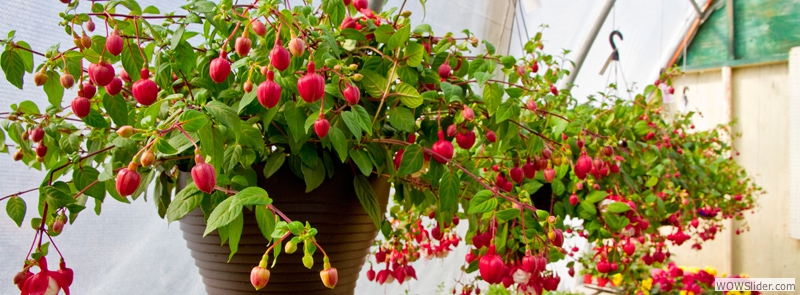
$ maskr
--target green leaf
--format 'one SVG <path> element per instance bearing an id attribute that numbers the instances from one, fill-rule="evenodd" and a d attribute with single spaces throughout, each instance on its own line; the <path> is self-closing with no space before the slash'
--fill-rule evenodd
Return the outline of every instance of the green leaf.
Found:
<path id="1" fill-rule="evenodd" d="M 376 229 L 380 229 L 384 217 L 381 212 L 381 208 L 376 194 L 368 179 L 362 175 L 357 175 L 354 181 L 354 185 L 357 197 L 365 210 L 373 221 Z"/>
<path id="2" fill-rule="evenodd" d="M 486 104 L 487 110 L 492 117 L 502 102 L 503 93 L 504 95 L 503 87 L 497 83 L 490 83 L 484 87 L 483 94 L 484 103 Z"/>
<path id="3" fill-rule="evenodd" d="M 496 214 L 496 218 L 497 218 L 502 221 L 506 221 L 517 218 L 520 216 L 520 209 L 510 208 L 505 210 L 499 211 Z"/>
<path id="4" fill-rule="evenodd" d="M 341 113 L 341 117 L 351 132 L 356 138 L 360 138 L 362 134 L 361 126 L 360 121 L 357 114 L 356 114 L 351 111 L 345 111 Z"/>
<path id="5" fill-rule="evenodd" d="M 123 68 L 126 72 L 131 77 L 132 81 L 136 81 L 140 80 L 140 73 L 144 60 L 141 55 L 139 51 L 139 47 L 135 41 L 135 39 L 127 39 L 123 47 L 123 51 L 120 55 Z M 76 74 L 71 71 L 70 73 Z"/>
<path id="6" fill-rule="evenodd" d="M 580 216 L 584 219 L 589 219 L 597 214 L 597 212 L 594 203 L 590 202 L 580 202 L 579 208 L 584 212 L 590 215 L 589 216 L 588 218 L 584 218 L 584 216 Z M 579 214 L 580 215 L 580 211 Z"/>
<path id="7" fill-rule="evenodd" d="M 48 186 L 43 189 L 43 193 L 44 193 L 46 197 L 46 201 L 52 210 L 59 209 L 57 208 L 62 208 L 69 204 L 75 203 L 77 201 L 73 197 L 62 191 L 52 186 Z"/>
<path id="8" fill-rule="evenodd" d="M 198 1 L 194 3 L 192 11 L 198 13 L 211 13 L 216 8 L 216 4 L 214 2 L 210 1 Z"/>
<path id="9" fill-rule="evenodd" d="M 169 143 L 168 140 L 164 139 L 163 137 L 159 137 L 156 141 L 155 146 L 156 149 L 163 154 L 168 155 L 173 155 L 178 153 L 178 150 Z"/>
<path id="10" fill-rule="evenodd" d="M 268 178 L 271 176 L 281 168 L 286 158 L 286 154 L 282 152 L 278 152 L 276 151 L 271 154 L 268 158 L 265 165 L 263 173 L 265 177 Z"/>
<path id="11" fill-rule="evenodd" d="M 510 118 L 515 118 L 519 117 L 520 107 L 508 101 L 504 102 L 506 103 L 501 104 L 495 116 L 495 123 L 500 123 Z"/>
<path id="12" fill-rule="evenodd" d="M 413 33 L 417 34 L 421 34 L 420 35 L 426 32 L 431 33 L 432 33 L 432 28 L 430 25 L 426 24 L 421 24 L 417 26 L 414 28 Z"/>
<path id="13" fill-rule="evenodd" d="M 353 105 L 352 110 L 357 116 L 358 122 L 363 130 L 369 135 L 372 135 L 372 118 L 365 108 L 360 105 Z"/>
<path id="14" fill-rule="evenodd" d="M 452 84 L 447 82 L 443 82 L 439 85 L 442 90 L 444 97 L 447 101 L 452 101 L 461 97 L 462 95 L 462 91 L 461 87 L 452 85 Z"/>
<path id="15" fill-rule="evenodd" d="M 412 109 L 418 107 L 423 104 L 423 99 L 417 90 L 412 86 L 405 83 L 401 83 L 396 86 L 396 93 L 395 95 L 399 96 L 402 103 Z"/>
<path id="16" fill-rule="evenodd" d="M 482 190 L 475 194 L 475 196 L 470 200 L 468 214 L 485 213 L 494 210 L 498 206 L 498 202 L 494 195 L 491 191 L 487 190 Z"/>
<path id="17" fill-rule="evenodd" d="M 385 90 L 388 83 L 387 79 L 383 76 L 373 71 L 365 69 L 362 69 L 359 73 L 364 76 L 361 82 L 364 89 L 368 94 L 374 97 L 379 98 L 383 97 L 383 93 Z"/>
<path id="18" fill-rule="evenodd" d="M 206 124 L 208 120 L 206 116 L 202 113 L 198 111 L 190 109 L 186 109 L 182 115 L 181 113 L 180 122 L 182 127 L 185 131 L 190 132 L 195 132 L 199 130 Z"/>
<path id="19" fill-rule="evenodd" d="M 326 172 L 317 158 L 317 167 L 311 168 L 304 164 L 301 164 L 301 170 L 303 174 L 306 187 L 305 193 L 310 192 L 315 189 L 321 185 L 325 178 Z"/>
<path id="20" fill-rule="evenodd" d="M 267 192 L 263 189 L 259 187 L 249 187 L 242 190 L 233 197 L 235 205 L 243 205 L 247 206 L 251 205 L 258 206 L 264 206 L 268 205 L 272 203 L 272 199 L 269 197 Z"/>
<path id="21" fill-rule="evenodd" d="M 129 120 L 128 113 L 128 107 L 124 99 L 121 95 L 109 96 L 111 95 L 106 94 L 103 99 L 103 105 L 107 113 L 110 117 L 113 122 L 119 127 L 127 125 Z"/>
<path id="22" fill-rule="evenodd" d="M 269 240 L 272 240 L 271 234 L 275 229 L 276 223 L 274 214 L 264 206 L 256 206 L 255 209 L 255 213 L 258 226 L 263 236 Z"/>
<path id="23" fill-rule="evenodd" d="M 243 207 L 244 206 L 233 203 L 234 198 L 230 197 L 224 200 L 219 204 L 215 208 L 210 215 L 207 221 L 207 226 L 205 231 L 203 235 L 204 237 L 210 233 L 214 230 L 218 228 L 229 224 L 235 219 L 241 215 Z"/>
<path id="24" fill-rule="evenodd" d="M 515 65 L 516 61 L 516 60 L 513 56 L 509 55 L 501 57 L 500 60 L 501 62 L 507 70 L 508 69 L 512 68 Z"/>
<path id="25" fill-rule="evenodd" d="M 26 101 L 21 102 L 18 107 L 18 111 L 19 111 L 26 114 L 39 114 L 40 112 L 39 108 L 38 107 L 35 102 L 28 100 L 24 100 Z"/>
<path id="26" fill-rule="evenodd" d="M 100 114 L 97 110 L 93 109 L 91 109 L 89 113 L 86 117 L 83 118 L 83 121 L 89 126 L 97 128 L 106 129 L 110 128 L 109 124 L 105 119 L 102 114 Z"/>
<path id="27" fill-rule="evenodd" d="M 22 58 L 18 52 L 14 50 L 5 50 L 0 56 L 0 67 L 4 71 L 7 81 L 18 88 L 22 90 L 23 82 L 23 77 L 25 70 L 25 65 Z"/>
<path id="28" fill-rule="evenodd" d="M 21 227 L 22 222 L 26 213 L 26 205 L 25 201 L 21 198 L 17 196 L 13 196 L 8 199 L 6 206 L 6 211 L 9 217 L 20 227 Z"/>
<path id="29" fill-rule="evenodd" d="M 332 127 L 330 134 L 330 140 L 340 159 L 343 163 L 347 159 L 348 153 L 348 144 L 343 131 L 336 127 Z"/>
<path id="30" fill-rule="evenodd" d="M 398 172 L 397 171 L 398 176 L 403 176 L 414 173 L 418 171 L 422 168 L 423 164 L 423 149 L 418 145 L 414 144 L 405 148 L 405 149 Z"/>
<path id="31" fill-rule="evenodd" d="M 239 103 L 238 110 L 239 113 L 242 113 L 242 111 L 255 101 L 257 97 L 257 91 L 250 91 L 249 93 L 245 93 L 242 99 Z"/>
<path id="32" fill-rule="evenodd" d="M 651 187 L 655 186 L 658 182 L 658 178 L 655 176 L 651 176 L 648 180 L 645 185 L 647 187 Z"/>
<path id="33" fill-rule="evenodd" d="M 30 45 L 24 41 L 16 41 L 16 45 L 22 48 L 29 49 L 27 50 L 21 50 L 15 51 L 20 57 L 25 66 L 24 65 L 25 72 L 32 73 L 34 68 L 34 64 L 33 53 L 30 51 L 31 49 Z"/>
<path id="34" fill-rule="evenodd" d="M 389 110 L 388 114 L 389 116 L 389 122 L 392 126 L 398 130 L 408 132 L 413 132 L 417 129 L 413 113 L 407 108 L 399 106 Z"/>
<path id="35" fill-rule="evenodd" d="M 424 46 L 416 42 L 410 42 L 406 48 L 405 51 L 406 64 L 411 67 L 416 67 L 420 65 L 423 59 L 425 52 Z"/>
<path id="36" fill-rule="evenodd" d="M 98 181 L 98 178 L 100 174 L 96 169 L 90 166 L 85 166 L 74 170 L 73 175 L 73 179 L 76 190 L 83 191 L 85 192 L 83 193 L 94 198 L 100 201 L 103 201 L 105 196 L 105 190 L 102 182 Z M 99 182 L 95 184 L 92 183 L 95 181 Z"/>
<path id="37" fill-rule="evenodd" d="M 291 133 L 295 138 L 299 138 L 307 133 L 304 127 L 304 122 L 307 116 L 301 107 L 297 107 L 295 104 L 290 101 L 284 104 L 284 114 Z"/>
<path id="38" fill-rule="evenodd" d="M 602 190 L 594 190 L 586 196 L 585 200 L 588 202 L 593 204 L 598 202 L 604 199 L 608 194 L 606 191 Z"/>
<path id="39" fill-rule="evenodd" d="M 615 202 L 608 205 L 607 210 L 614 213 L 622 213 L 631 210 L 630 206 L 628 204 L 621 202 Z"/>
<path id="40" fill-rule="evenodd" d="M 410 33 L 410 25 L 405 25 L 395 32 L 391 37 L 386 43 L 387 49 L 389 50 L 393 50 L 404 44 L 409 39 Z M 342 1 L 337 1 L 340 2 Z"/>
<path id="41" fill-rule="evenodd" d="M 364 150 L 360 149 L 354 149 L 349 152 L 350 156 L 357 165 L 359 169 L 363 175 L 368 176 L 371 174 L 373 166 L 372 161 L 370 160 L 368 152 Z"/>
<path id="42" fill-rule="evenodd" d="M 493 75 L 488 73 L 482 72 L 476 72 L 475 75 L 476 81 L 479 85 L 483 85 L 484 84 L 490 79 L 494 76 Z"/>
<path id="43" fill-rule="evenodd" d="M 218 121 L 223 125 L 227 127 L 232 129 L 236 133 L 238 133 L 240 129 L 240 125 L 241 121 L 238 116 L 237 112 L 229 106 L 221 102 L 217 101 L 210 101 L 205 105 L 205 109 Z"/>
<path id="44" fill-rule="evenodd" d="M 458 196 L 460 188 L 460 184 L 458 180 L 449 172 L 445 172 L 441 179 L 439 183 L 439 189 L 438 193 L 439 199 L 439 209 L 451 213 L 455 213 L 458 209 Z"/>
<path id="45" fill-rule="evenodd" d="M 243 230 L 243 217 L 241 214 L 238 216 L 226 226 L 228 234 L 228 243 L 231 251 L 230 252 L 228 261 L 229 263 L 234 255 L 238 250 L 238 244 L 240 240 Z"/>
<path id="46" fill-rule="evenodd" d="M 380 26 L 376 29 L 374 33 L 376 41 L 380 43 L 387 43 L 391 39 L 395 32 L 394 28 L 390 25 L 385 24 Z"/>
<path id="47" fill-rule="evenodd" d="M 60 77 L 57 72 L 53 71 L 48 71 L 48 78 L 46 82 L 43 86 L 45 92 L 48 98 L 48 102 L 52 105 L 56 107 L 60 107 L 63 97 L 64 89 L 60 83 Z"/>
<path id="48" fill-rule="evenodd" d="M 346 8 L 343 1 L 335 0 L 322 0 L 322 8 L 323 12 L 327 14 L 330 18 L 332 26 L 337 26 L 342 23 L 343 19 L 345 18 L 346 12 Z"/>
<path id="49" fill-rule="evenodd" d="M 169 223 L 179 220 L 199 206 L 203 200 L 204 194 L 198 189 L 194 183 L 190 183 L 175 196 L 167 209 L 166 217 Z"/>

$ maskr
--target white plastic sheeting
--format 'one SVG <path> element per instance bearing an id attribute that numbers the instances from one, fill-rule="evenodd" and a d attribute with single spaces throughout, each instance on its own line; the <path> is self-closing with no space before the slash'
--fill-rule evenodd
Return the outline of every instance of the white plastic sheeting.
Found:
<path id="1" fill-rule="evenodd" d="M 103 206 L 101 216 L 94 215 L 91 206 L 55 240 L 76 274 L 72 289 L 75 294 L 204 294 L 202 282 L 177 225 L 168 226 L 166 222 L 158 218 L 153 203 L 140 199 L 128 206 L 109 199 Z M 521 52 L 520 37 L 525 38 L 525 29 L 519 30 L 523 11 L 528 32 L 532 37 L 542 23 L 550 26 L 544 30 L 545 52 L 559 55 L 563 49 L 580 47 L 603 1 L 591 0 L 560 1 L 556 0 L 522 1 L 525 8 L 515 9 L 513 0 L 428 0 L 426 15 L 417 0 L 408 0 L 405 9 L 412 10 L 414 23 L 424 22 L 432 25 L 438 36 L 450 30 L 456 34 L 467 28 L 493 43 L 500 53 L 509 51 L 518 56 Z M 610 53 L 607 38 L 612 29 L 620 29 L 626 40 L 618 43 L 622 62 L 621 70 L 630 85 L 641 85 L 653 81 L 675 43 L 682 37 L 687 22 L 696 15 L 688 0 L 619 0 L 591 49 L 576 82 L 575 95 L 582 96 L 602 90 L 608 78 L 597 74 Z M 34 49 L 42 52 L 55 43 L 61 43 L 63 49 L 71 45 L 71 40 L 57 24 L 58 14 L 65 7 L 55 1 L 5 0 L 5 13 L 0 14 L 0 35 L 14 29 L 18 39 L 27 41 Z M 431 294 L 441 291 L 447 294 L 460 276 L 466 248 L 462 246 L 444 260 L 419 261 L 415 266 L 420 280 L 398 285 L 382 286 L 369 282 L 362 276 L 356 294 Z M 34 234 L 27 224 L 35 213 L 36 193 L 23 195 L 29 205 L 27 219 L 20 230 L 6 217 L 0 218 L 0 286 L 0 294 L 17 294 L 17 290 L 10 279 L 20 268 Z M 0 196 L 39 186 L 44 174 L 28 168 L 5 155 L 0 158 Z M 27 99 L 45 105 L 46 98 L 42 90 L 33 86 L 32 75 L 26 75 L 25 90 L 20 91 L 7 83 L 0 83 L 0 110 L 7 110 L 10 105 Z M 142 6 L 154 4 L 164 12 L 175 11 L 184 1 L 140 0 Z M 561 288 L 569 288 L 573 281 L 567 278 L 562 264 L 559 271 L 563 277 Z M 399 6 L 403 0 L 389 0 L 388 7 Z M 65 101 L 75 95 L 74 90 L 65 92 Z M 37 56 L 34 61 L 38 64 L 43 60 Z M 515 10 L 518 22 L 513 22 Z M 6 80 L 0 72 L 0 80 Z"/>

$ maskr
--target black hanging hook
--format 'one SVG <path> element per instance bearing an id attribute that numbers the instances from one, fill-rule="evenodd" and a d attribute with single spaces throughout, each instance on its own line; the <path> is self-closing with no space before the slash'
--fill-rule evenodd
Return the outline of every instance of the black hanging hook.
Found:
<path id="1" fill-rule="evenodd" d="M 619 61 L 619 53 L 616 45 L 614 39 L 614 35 L 618 36 L 620 40 L 624 40 L 623 35 L 618 30 L 614 30 L 610 35 L 609 37 L 609 41 L 611 46 L 613 50 L 612 56 L 612 60 Z"/>

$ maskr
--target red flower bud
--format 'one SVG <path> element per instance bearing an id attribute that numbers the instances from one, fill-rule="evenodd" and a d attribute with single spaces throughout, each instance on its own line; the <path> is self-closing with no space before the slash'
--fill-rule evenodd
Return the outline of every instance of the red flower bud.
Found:
<path id="1" fill-rule="evenodd" d="M 500 256 L 495 253 L 495 245 L 490 245 L 489 249 L 487 254 L 480 258 L 479 263 L 479 270 L 480 274 L 484 281 L 490 284 L 494 284 L 501 283 L 504 276 L 504 271 L 505 265 L 503 260 Z"/>
<path id="2" fill-rule="evenodd" d="M 145 68 L 141 70 L 141 76 L 140 80 L 134 83 L 132 87 L 132 93 L 135 100 L 140 104 L 144 106 L 148 106 L 152 104 L 156 101 L 158 93 L 158 87 L 155 82 L 149 79 L 149 70 Z M 215 71 L 213 71 L 214 65 L 213 67 L 214 62 L 212 60 L 212 73 Z"/>
<path id="3" fill-rule="evenodd" d="M 315 65 L 313 62 L 309 62 L 307 70 L 308 70 L 307 74 L 300 78 L 297 83 L 299 93 L 302 99 L 308 103 L 312 103 L 320 99 L 324 96 L 324 92 L 325 82 L 322 76 L 316 73 L 315 69 Z"/>
<path id="4" fill-rule="evenodd" d="M 277 69 L 277 70 L 282 71 L 286 70 L 289 66 L 290 62 L 290 53 L 286 48 L 282 46 L 281 39 L 277 38 L 274 46 L 269 55 L 270 57 L 270 61 L 271 65 Z"/>
<path id="5" fill-rule="evenodd" d="M 192 168 L 191 173 L 195 184 L 199 190 L 209 194 L 213 192 L 214 188 L 216 185 L 216 174 L 215 170 L 213 166 L 205 162 L 202 155 L 195 155 L 196 166 Z"/>
<path id="6" fill-rule="evenodd" d="M 331 267 L 321 270 L 320 272 L 320 276 L 323 283 L 326 287 L 333 289 L 337 283 L 338 281 L 338 270 L 335 268 Z"/>
<path id="7" fill-rule="evenodd" d="M 517 165 L 519 164 L 515 164 L 515 167 L 510 170 L 509 175 L 513 182 L 517 183 L 521 183 L 523 181 L 524 177 L 524 173 L 522 169 Z"/>
<path id="8" fill-rule="evenodd" d="M 553 95 L 557 96 L 559 95 L 559 91 L 556 87 L 556 86 L 551 84 L 550 87 L 550 91 Z"/>
<path id="9" fill-rule="evenodd" d="M 296 38 L 291 39 L 288 45 L 290 53 L 295 57 L 300 57 L 304 55 L 306 47 L 306 45 L 302 38 Z"/>
<path id="10" fill-rule="evenodd" d="M 473 146 L 476 141 L 476 136 L 474 132 L 473 131 L 470 131 L 466 132 L 459 132 L 456 136 L 456 141 L 459 146 L 463 149 L 469 149 Z"/>
<path id="11" fill-rule="evenodd" d="M 592 158 L 586 155 L 584 150 L 581 155 L 576 162 L 574 169 L 575 174 L 578 178 L 582 180 L 586 178 L 587 174 L 591 171 L 593 164 Z"/>
<path id="12" fill-rule="evenodd" d="M 394 166 L 396 170 L 399 169 L 400 165 L 401 164 L 404 152 L 404 149 L 401 149 L 397 151 L 397 152 L 394 159 Z"/>
<path id="13" fill-rule="evenodd" d="M 456 125 L 449 125 L 446 130 L 447 136 L 448 137 L 452 137 L 456 135 L 457 130 Z"/>
<path id="14" fill-rule="evenodd" d="M 340 25 L 340 30 L 343 30 L 347 28 L 355 29 L 356 27 L 356 23 L 354 19 L 349 16 L 346 16 Z"/>
<path id="15" fill-rule="evenodd" d="M 123 48 L 123 41 L 122 37 L 119 36 L 119 32 L 115 29 L 112 33 L 106 40 L 106 42 L 105 47 L 108 52 L 115 56 L 117 56 L 122 52 Z"/>
<path id="16" fill-rule="evenodd" d="M 314 125 L 315 133 L 321 138 L 322 138 L 326 137 L 329 131 L 330 127 L 329 121 L 325 119 L 323 114 L 320 114 L 319 118 L 315 121 Z"/>
<path id="17" fill-rule="evenodd" d="M 545 180 L 547 183 L 551 183 L 555 178 L 556 174 L 556 172 L 553 168 L 549 167 L 544 170 L 544 176 Z"/>
<path id="18" fill-rule="evenodd" d="M 443 79 L 446 79 L 450 77 L 451 75 L 452 70 L 451 66 L 447 63 L 444 63 L 439 66 L 438 71 L 439 76 Z"/>
<path id="19" fill-rule="evenodd" d="M 445 164 L 449 162 L 453 156 L 454 152 L 454 147 L 450 141 L 445 140 L 444 136 L 444 132 L 440 130 L 438 134 L 439 141 L 432 146 L 432 150 L 435 154 L 433 155 L 435 160 L 441 164 Z"/>
<path id="20" fill-rule="evenodd" d="M 267 80 L 263 82 L 258 86 L 257 91 L 257 95 L 259 103 L 266 108 L 270 108 L 274 107 L 279 103 L 282 89 L 274 80 L 274 73 L 271 71 L 267 71 Z"/>
<path id="21" fill-rule="evenodd" d="M 462 114 L 463 118 L 467 121 L 473 121 L 475 117 L 474 110 L 467 106 L 466 105 L 462 111 Z"/>
<path id="22" fill-rule="evenodd" d="M 218 57 L 211 61 L 209 71 L 210 76 L 215 83 L 220 83 L 224 82 L 227 78 L 231 71 L 231 63 L 227 60 L 225 51 L 221 51 L 219 57 Z"/>
<path id="23" fill-rule="evenodd" d="M 125 69 L 121 70 L 119 74 L 119 78 L 124 82 L 131 82 L 132 80 L 131 78 L 125 70 L 123 70 Z"/>
<path id="24" fill-rule="evenodd" d="M 534 164 L 532 163 L 530 158 L 528 158 L 526 163 L 523 167 L 523 171 L 525 175 L 525 177 L 529 179 L 533 179 L 535 176 L 536 172 L 536 168 Z"/>
<path id="25" fill-rule="evenodd" d="M 353 0 L 353 5 L 356 9 L 360 11 L 360 10 L 368 8 L 368 1 L 366 0 Z"/>
<path id="26" fill-rule="evenodd" d="M 250 50 L 252 46 L 252 42 L 249 37 L 241 36 L 236 39 L 234 49 L 235 47 L 235 51 L 240 57 L 244 57 L 248 55 Z"/>
<path id="27" fill-rule="evenodd" d="M 349 104 L 353 105 L 358 104 L 359 100 L 360 102 L 361 94 L 359 88 L 356 86 L 351 84 L 346 87 L 343 92 L 343 95 L 345 99 Z"/>
<path id="28" fill-rule="evenodd" d="M 89 114 L 91 107 L 91 103 L 89 99 L 81 96 L 77 96 L 79 97 L 74 98 L 71 103 L 71 107 L 74 114 L 80 118 L 84 118 Z"/>
<path id="29" fill-rule="evenodd" d="M 83 86 L 82 92 L 83 90 L 83 95 L 78 95 L 88 98 L 93 98 L 96 93 L 96 87 L 92 84 L 88 82 L 84 82 L 82 86 Z"/>
<path id="30" fill-rule="evenodd" d="M 30 132 L 30 137 L 31 141 L 35 142 L 39 142 L 43 139 L 45 134 L 44 130 L 40 127 L 37 127 Z"/>
<path id="31" fill-rule="evenodd" d="M 573 207 L 577 205 L 579 201 L 579 200 L 576 194 L 573 193 L 569 198 L 569 202 Z"/>
<path id="32" fill-rule="evenodd" d="M 103 61 L 101 61 L 97 64 L 91 64 L 88 69 L 89 77 L 93 83 L 99 86 L 106 86 L 111 82 L 115 75 L 115 71 L 111 64 L 106 63 Z"/>
<path id="33" fill-rule="evenodd" d="M 116 180 L 116 188 L 118 192 L 122 197 L 126 197 L 133 194 L 139 186 L 141 180 L 141 176 L 135 170 L 131 170 L 128 168 L 122 168 L 118 173 Z"/>
<path id="34" fill-rule="evenodd" d="M 114 77 L 111 82 L 107 85 L 106 84 L 105 89 L 108 94 L 113 96 L 119 94 L 122 88 L 123 84 L 122 80 L 118 77 Z"/>
<path id="35" fill-rule="evenodd" d="M 35 150 L 36 153 L 38 157 L 45 157 L 46 154 L 48 149 L 47 148 L 46 146 L 40 143 Z"/>
<path id="36" fill-rule="evenodd" d="M 251 270 L 250 279 L 251 283 L 257 291 L 263 288 L 267 285 L 270 278 L 270 271 L 265 268 L 260 266 L 256 266 Z"/>
<path id="37" fill-rule="evenodd" d="M 65 73 L 60 76 L 60 82 L 61 86 L 68 89 L 73 87 L 75 81 L 73 76 L 71 74 Z"/>
<path id="38" fill-rule="evenodd" d="M 369 281 L 374 281 L 374 280 L 376 276 L 376 273 L 371 267 L 367 272 L 366 274 Z"/>
<path id="39" fill-rule="evenodd" d="M 49 77 L 45 71 L 45 70 L 44 66 L 41 71 L 36 72 L 34 75 L 34 81 L 36 86 L 41 86 L 45 84 Z"/>
<path id="40" fill-rule="evenodd" d="M 257 35 L 263 37 L 266 35 L 266 29 L 265 25 L 261 22 L 257 20 L 256 20 L 251 23 L 253 32 Z"/>

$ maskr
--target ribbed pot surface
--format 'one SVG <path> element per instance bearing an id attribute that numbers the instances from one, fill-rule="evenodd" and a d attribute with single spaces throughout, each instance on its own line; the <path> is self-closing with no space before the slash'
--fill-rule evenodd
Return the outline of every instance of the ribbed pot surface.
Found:
<path id="1" fill-rule="evenodd" d="M 214 295 L 263 294 L 353 294 L 358 276 L 377 232 L 372 221 L 359 202 L 353 187 L 353 170 L 343 165 L 337 168 L 333 178 L 328 179 L 319 187 L 309 193 L 305 193 L 305 182 L 294 175 L 286 165 L 268 179 L 259 174 L 264 166 L 253 165 L 254 169 L 259 173 L 258 185 L 265 189 L 273 200 L 273 204 L 290 219 L 309 223 L 318 230 L 317 240 L 328 254 L 332 266 L 338 269 L 339 281 L 334 289 L 328 289 L 322 283 L 318 272 L 322 269 L 323 254 L 318 249 L 314 255 L 315 263 L 311 270 L 304 267 L 301 261 L 303 255 L 302 243 L 294 254 L 281 253 L 274 268 L 270 267 L 271 276 L 268 285 L 257 292 L 249 282 L 250 270 L 258 264 L 267 247 L 267 241 L 261 234 L 254 214 L 250 210 L 244 209 L 244 226 L 238 250 L 231 261 L 227 262 L 230 251 L 228 245 L 220 246 L 220 237 L 216 231 L 205 237 L 202 236 L 206 226 L 202 211 L 198 208 L 180 220 L 180 228 L 202 277 L 208 294 Z M 383 211 L 386 207 L 390 185 L 385 178 L 372 177 L 370 181 L 378 196 Z"/>

